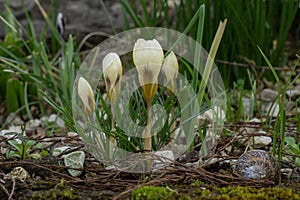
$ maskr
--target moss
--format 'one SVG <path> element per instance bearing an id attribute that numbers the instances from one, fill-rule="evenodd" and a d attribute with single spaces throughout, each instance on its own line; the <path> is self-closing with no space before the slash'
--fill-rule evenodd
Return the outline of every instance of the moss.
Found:
<path id="1" fill-rule="evenodd" d="M 239 199 L 243 200 L 250 199 L 257 199 L 261 200 L 266 199 L 288 199 L 300 199 L 299 195 L 296 193 L 290 188 L 282 188 L 278 187 L 270 188 L 260 188 L 244 187 L 238 186 L 236 187 L 225 187 L 221 188 L 215 187 L 209 190 L 208 189 L 204 189 L 200 193 L 198 189 L 193 190 L 197 193 L 196 194 L 198 199 L 210 199 L 235 200 Z"/>
<path id="2" fill-rule="evenodd" d="M 166 199 L 170 199 L 170 198 L 174 192 L 175 191 L 173 191 L 166 187 L 145 186 L 144 186 L 133 191 L 132 194 L 132 199 L 137 200 L 145 200 L 149 199 L 154 200 L 158 200 L 162 199 L 162 200 Z"/>
<path id="3" fill-rule="evenodd" d="M 81 197 L 76 194 L 75 193 L 72 189 L 67 189 L 61 190 L 55 189 L 51 189 L 47 191 L 42 191 L 31 194 L 33 195 L 29 198 L 31 199 L 46 200 L 64 199 L 73 200 L 82 199 Z"/>

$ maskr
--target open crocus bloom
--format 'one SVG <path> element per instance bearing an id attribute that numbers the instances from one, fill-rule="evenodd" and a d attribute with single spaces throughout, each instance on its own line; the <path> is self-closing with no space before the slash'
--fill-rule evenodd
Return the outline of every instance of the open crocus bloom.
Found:
<path id="1" fill-rule="evenodd" d="M 175 55 L 172 50 L 172 52 L 164 59 L 163 67 L 162 68 L 162 72 L 163 70 L 165 80 L 168 85 L 169 86 L 167 86 L 170 91 L 174 93 L 174 91 L 176 88 L 176 80 L 178 73 L 178 63 L 177 59 Z"/>
<path id="2" fill-rule="evenodd" d="M 158 76 L 160 72 L 161 67 L 164 57 L 163 51 L 161 46 L 158 41 L 154 39 L 150 40 L 138 39 L 135 44 L 134 46 L 133 53 L 133 60 L 138 72 L 139 78 L 139 80 L 144 92 L 143 94 L 145 99 L 148 100 L 152 100 L 154 96 L 157 89 Z"/>
<path id="3" fill-rule="evenodd" d="M 89 83 L 82 77 L 79 78 L 78 87 L 78 93 L 80 98 L 83 103 L 85 110 L 85 111 L 89 116 L 93 116 L 92 115 L 95 109 L 95 102 L 94 98 L 93 91 Z"/>
<path id="4" fill-rule="evenodd" d="M 112 53 L 112 52 L 106 55 L 103 60 L 102 63 L 103 72 L 106 86 L 106 91 L 107 89 L 109 99 L 113 102 L 115 102 L 116 99 L 119 94 L 120 90 L 121 79 L 122 75 L 122 65 L 121 61 L 119 57 L 116 53 Z"/>

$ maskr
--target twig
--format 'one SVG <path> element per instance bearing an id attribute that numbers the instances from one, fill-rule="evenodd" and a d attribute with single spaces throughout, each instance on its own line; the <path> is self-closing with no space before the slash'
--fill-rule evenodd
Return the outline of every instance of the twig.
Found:
<path id="1" fill-rule="evenodd" d="M 12 196 L 13 196 L 15 189 L 16 181 L 14 177 L 12 180 L 13 184 L 11 194 L 9 196 L 8 200 L 13 200 Z"/>
<path id="2" fill-rule="evenodd" d="M 10 196 L 9 192 L 7 190 L 4 185 L 3 186 L 0 182 L 0 185 L 3 190 L 8 197 Z"/>
<path id="3" fill-rule="evenodd" d="M 247 68 L 252 67 L 248 64 L 244 63 L 233 62 L 222 60 L 216 59 L 215 62 L 227 65 L 231 65 L 233 66 Z M 274 70 L 277 71 L 289 71 L 293 68 L 289 67 L 274 67 Z M 266 70 L 270 70 L 271 69 L 267 66 L 258 66 L 254 65 L 256 66 L 251 66 L 254 67 L 256 69 Z M 300 72 L 300 69 L 295 69 L 295 72 Z"/>

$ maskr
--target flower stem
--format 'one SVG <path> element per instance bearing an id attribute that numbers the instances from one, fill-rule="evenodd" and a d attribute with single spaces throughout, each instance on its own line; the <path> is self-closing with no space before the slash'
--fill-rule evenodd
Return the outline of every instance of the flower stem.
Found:
<path id="1" fill-rule="evenodd" d="M 152 99 L 148 99 L 146 100 L 147 106 L 147 124 L 145 128 L 143 139 L 144 139 L 144 150 L 147 151 L 151 151 L 152 147 L 151 129 L 151 111 Z"/>
<path id="2" fill-rule="evenodd" d="M 112 158 L 113 154 L 113 148 L 115 140 L 114 136 L 110 135 L 109 141 L 110 139 L 109 148 L 109 157 Z M 112 122 L 111 125 L 111 135 L 113 130 L 114 132 L 115 130 L 115 123 L 114 116 L 113 107 L 111 109 Z M 113 106 L 113 104 L 111 105 Z"/>

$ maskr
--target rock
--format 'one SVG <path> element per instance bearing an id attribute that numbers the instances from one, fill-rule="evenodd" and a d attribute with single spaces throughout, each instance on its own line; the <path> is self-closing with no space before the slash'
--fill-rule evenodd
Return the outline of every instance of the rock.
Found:
<path id="1" fill-rule="evenodd" d="M 34 120 L 29 120 L 26 124 L 26 128 L 32 128 L 30 127 L 36 128 L 40 126 L 42 122 L 41 120 L 37 119 L 32 119 Z"/>
<path id="2" fill-rule="evenodd" d="M 21 126 L 17 125 L 19 126 L 10 126 L 8 130 L 8 132 L 11 132 L 22 133 L 22 131 Z"/>
<path id="3" fill-rule="evenodd" d="M 51 114 L 48 119 L 49 122 L 55 122 L 60 128 L 64 128 L 65 127 L 64 122 L 60 117 L 55 114 Z"/>
<path id="4" fill-rule="evenodd" d="M 252 119 L 248 122 L 255 123 L 261 123 L 261 120 L 257 118 L 254 118 Z"/>
<path id="5" fill-rule="evenodd" d="M 66 155 L 65 154 L 64 160 L 65 166 L 69 166 L 67 167 L 82 169 L 84 165 L 85 159 L 85 153 L 82 151 L 75 151 L 70 153 Z M 72 169 L 68 169 L 68 171 L 72 176 L 77 177 L 81 175 L 82 171 L 80 170 Z"/>
<path id="6" fill-rule="evenodd" d="M 257 118 L 254 118 L 250 120 L 249 119 L 249 123 L 251 123 L 255 125 L 251 126 L 241 127 L 239 131 L 245 131 L 246 133 L 250 133 L 257 132 L 259 128 L 254 126 L 256 125 L 255 124 L 258 123 L 260 124 L 261 122 L 261 120 Z M 243 142 L 244 140 L 245 142 L 245 138 L 241 138 Z"/>
<path id="7" fill-rule="evenodd" d="M 255 135 L 254 140 L 255 147 L 260 147 L 258 148 L 262 147 L 267 146 L 272 142 L 272 138 L 268 136 L 256 136 Z"/>
<path id="8" fill-rule="evenodd" d="M 30 175 L 29 174 L 24 168 L 20 167 L 16 167 L 14 168 L 13 169 L 13 170 L 4 176 L 4 179 L 9 180 L 13 180 L 13 179 L 17 180 L 15 179 L 22 181 L 20 182 L 24 182 L 26 179 L 30 179 Z"/>
<path id="9" fill-rule="evenodd" d="M 201 115 L 205 118 L 215 122 L 221 120 L 222 122 L 226 121 L 226 115 L 223 109 L 217 106 L 214 106 L 214 107 L 208 110 L 204 113 Z M 200 119 L 199 117 L 198 119 Z"/>
<path id="10" fill-rule="evenodd" d="M 34 133 L 42 123 L 42 121 L 38 119 L 33 119 L 35 120 L 29 120 L 26 124 L 25 134 L 28 136 L 32 136 Z"/>
<path id="11" fill-rule="evenodd" d="M 180 162 L 187 163 L 191 163 L 199 161 L 199 152 L 197 151 L 190 151 L 186 153 L 185 153 L 181 156 L 178 158 L 179 163 Z"/>
<path id="12" fill-rule="evenodd" d="M 242 97 L 242 101 L 244 110 L 245 113 L 249 113 L 250 111 L 250 106 L 252 99 L 250 98 Z"/>
<path id="13" fill-rule="evenodd" d="M 174 155 L 172 151 L 167 150 L 165 151 L 158 151 L 154 153 L 155 157 L 153 158 L 155 158 L 153 162 L 153 167 L 156 169 L 158 169 L 166 166 L 173 162 L 175 159 L 174 160 Z"/>
<path id="14" fill-rule="evenodd" d="M 293 99 L 300 96 L 300 86 L 299 88 L 295 88 L 291 90 L 287 90 L 286 93 L 286 94 L 288 97 Z"/>
<path id="15" fill-rule="evenodd" d="M 69 137 L 75 137 L 79 135 L 75 132 L 68 132 L 67 135 Z"/>
<path id="16" fill-rule="evenodd" d="M 110 165 L 104 168 L 107 170 L 117 170 L 118 168 L 114 165 Z"/>
<path id="17" fill-rule="evenodd" d="M 19 126 L 20 126 L 25 123 L 23 121 L 19 116 L 17 116 L 13 113 L 9 115 L 8 118 L 13 118 L 11 122 L 10 121 L 10 125 Z"/>
<path id="18" fill-rule="evenodd" d="M 119 1 L 114 1 L 104 0 L 104 3 L 109 14 L 107 17 L 102 6 L 98 0 L 69 0 L 67 1 L 56 1 L 57 8 L 53 8 L 53 5 L 51 1 L 39 1 L 42 6 L 50 17 L 50 19 L 56 19 L 55 12 L 57 10 L 62 13 L 65 17 L 65 21 L 66 35 L 72 34 L 73 35 L 82 35 L 87 33 L 94 32 L 113 33 L 112 28 L 109 22 L 108 17 L 112 20 L 113 25 L 118 32 L 123 30 L 124 22 L 123 20 L 124 18 L 121 5 Z M 33 25 L 37 35 L 39 35 L 43 30 L 46 24 L 46 23 L 39 9 L 34 1 L 30 0 L 24 0 L 25 10 L 29 11 L 29 13 L 33 20 Z M 23 27 L 27 27 L 28 21 L 25 16 L 21 1 L 19 0 L 9 0 L 9 5 L 15 15 Z M 0 20 L 0 35 L 2 38 L 5 34 L 4 29 L 4 23 Z M 4 0 L 1 0 L 0 9 L 1 13 L 4 9 Z"/>
<path id="19" fill-rule="evenodd" d="M 266 111 L 268 115 L 273 117 L 277 117 L 279 113 L 279 104 L 276 102 L 272 103 L 269 103 L 266 108 Z"/>
<path id="20" fill-rule="evenodd" d="M 272 102 L 276 99 L 278 95 L 277 91 L 272 90 L 267 88 L 268 89 L 264 89 L 258 94 L 258 98 L 264 101 L 271 102 Z"/>
<path id="21" fill-rule="evenodd" d="M 235 172 L 245 179 L 267 179 L 271 181 L 277 182 L 279 177 L 278 178 L 279 169 L 278 164 L 275 158 L 265 151 L 261 150 L 251 150 L 241 155 L 237 162 L 235 170 Z"/>
<path id="22" fill-rule="evenodd" d="M 267 146 L 270 144 L 271 144 L 272 140 L 272 138 L 268 136 L 263 136 L 266 135 L 266 132 L 261 130 L 258 132 L 264 135 L 260 136 L 254 136 L 254 144 L 256 148 L 259 148 Z"/>
<path id="23" fill-rule="evenodd" d="M 282 178 L 289 179 L 290 179 L 291 176 L 293 171 L 291 168 L 283 168 L 279 171 L 281 171 L 281 174 Z"/>
<path id="24" fill-rule="evenodd" d="M 70 147 L 68 146 L 60 146 L 62 147 L 58 147 L 54 149 L 52 155 L 54 156 L 58 156 L 59 155 L 63 152 L 68 149 L 70 149 Z"/>

